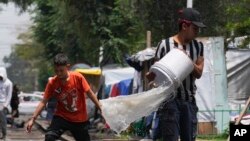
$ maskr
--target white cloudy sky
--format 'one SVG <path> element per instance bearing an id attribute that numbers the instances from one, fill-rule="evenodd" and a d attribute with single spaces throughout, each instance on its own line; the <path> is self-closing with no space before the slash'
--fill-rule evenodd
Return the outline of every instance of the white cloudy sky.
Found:
<path id="1" fill-rule="evenodd" d="M 4 57 L 9 55 L 11 51 L 11 47 L 16 43 L 21 42 L 17 39 L 19 34 L 24 32 L 28 30 L 28 28 L 32 23 L 30 19 L 30 15 L 28 13 L 24 13 L 20 14 L 18 8 L 12 3 L 8 3 L 10 4 L 0 4 L 0 48 L 0 66 L 4 66 L 5 65 L 2 60 Z"/>

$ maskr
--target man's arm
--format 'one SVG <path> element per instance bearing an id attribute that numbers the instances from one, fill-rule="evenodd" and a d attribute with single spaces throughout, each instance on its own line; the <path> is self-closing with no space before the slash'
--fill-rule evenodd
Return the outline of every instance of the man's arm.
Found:
<path id="1" fill-rule="evenodd" d="M 48 101 L 47 99 L 43 99 L 42 102 L 41 100 L 35 111 L 33 114 L 32 118 L 36 119 L 40 114 L 41 112 L 45 107 Z"/>
<path id="2" fill-rule="evenodd" d="M 47 99 L 43 99 L 39 104 L 36 109 L 34 113 L 33 114 L 33 115 L 29 121 L 27 125 L 27 132 L 31 132 L 31 129 L 34 123 L 34 122 L 38 116 L 38 114 L 39 116 L 42 110 L 43 110 L 46 105 L 48 101 Z"/>
<path id="3" fill-rule="evenodd" d="M 101 109 L 101 105 L 96 96 L 91 89 L 88 91 L 87 92 L 88 97 L 89 97 L 94 103 L 99 110 L 102 111 Z"/>
<path id="4" fill-rule="evenodd" d="M 196 62 L 195 64 L 194 62 L 194 69 L 192 73 L 193 74 L 195 78 L 199 79 L 202 75 L 204 64 L 204 58 L 201 56 L 199 56 Z"/>

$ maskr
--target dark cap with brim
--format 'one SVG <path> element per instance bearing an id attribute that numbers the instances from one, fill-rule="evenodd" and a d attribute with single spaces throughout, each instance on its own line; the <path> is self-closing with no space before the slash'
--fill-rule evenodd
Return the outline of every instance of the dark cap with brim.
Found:
<path id="1" fill-rule="evenodd" d="M 195 25 L 201 28 L 203 28 L 207 27 L 202 21 L 200 13 L 196 10 L 192 8 L 186 8 L 182 9 L 179 13 L 180 13 L 180 20 L 185 20 L 189 21 Z"/>
<path id="2" fill-rule="evenodd" d="M 204 23 L 200 22 L 194 22 L 192 21 L 193 24 L 201 28 L 206 28 L 207 27 Z"/>

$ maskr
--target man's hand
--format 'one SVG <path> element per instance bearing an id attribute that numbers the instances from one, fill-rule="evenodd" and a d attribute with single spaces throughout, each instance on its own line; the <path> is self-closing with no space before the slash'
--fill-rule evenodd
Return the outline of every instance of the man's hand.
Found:
<path id="1" fill-rule="evenodd" d="M 194 63 L 194 69 L 192 73 L 193 74 L 195 78 L 199 79 L 201 76 L 203 71 L 204 63 L 204 58 L 202 57 L 198 57 L 196 63 Z"/>
<path id="2" fill-rule="evenodd" d="M 36 120 L 36 118 L 41 112 L 44 108 L 48 101 L 49 100 L 44 98 L 39 104 L 36 109 L 32 117 L 28 122 L 26 129 L 27 132 L 30 133 L 35 120 Z"/>
<path id="3" fill-rule="evenodd" d="M 148 80 L 149 81 L 148 86 L 150 88 L 155 88 L 156 86 L 154 80 L 156 76 L 154 72 L 148 72 L 147 74 L 146 72 L 146 77 Z"/>
<path id="4" fill-rule="evenodd" d="M 154 81 L 150 81 L 152 82 L 149 82 L 148 86 L 151 90 L 151 88 L 156 88 L 157 86 Z"/>
<path id="5" fill-rule="evenodd" d="M 155 73 L 151 72 L 147 72 L 149 73 L 146 73 L 146 77 L 149 81 L 150 82 L 154 80 L 156 76 Z"/>
<path id="6" fill-rule="evenodd" d="M 26 130 L 29 134 L 30 133 L 35 120 L 35 118 L 33 116 L 28 122 L 27 125 Z"/>

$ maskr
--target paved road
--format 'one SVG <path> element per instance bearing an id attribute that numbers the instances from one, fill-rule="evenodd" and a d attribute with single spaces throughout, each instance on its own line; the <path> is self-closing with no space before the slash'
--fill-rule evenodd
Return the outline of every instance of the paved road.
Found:
<path id="1" fill-rule="evenodd" d="M 44 139 L 44 133 L 35 126 L 33 128 L 32 132 L 28 134 L 25 129 L 26 128 L 13 128 L 9 127 L 9 126 L 8 124 L 7 133 L 7 139 L 5 140 L 10 141 L 43 141 Z M 29 118 L 26 116 L 21 116 L 20 115 L 19 120 L 23 120 L 25 121 Z"/>
<path id="2" fill-rule="evenodd" d="M 46 129 L 48 125 L 46 124 L 48 123 L 43 120 L 37 120 L 37 122 L 40 126 L 40 128 L 39 128 L 35 125 L 33 126 L 32 131 L 31 133 L 27 133 L 25 128 L 14 128 L 8 127 L 7 130 L 7 137 L 6 141 L 44 141 L 44 132 L 40 129 Z M 91 137 L 93 141 L 127 141 L 126 139 L 122 139 L 116 138 L 117 137 L 111 135 L 105 134 L 90 132 Z M 64 140 L 71 141 L 75 140 L 73 138 L 65 133 L 62 137 L 63 139 Z M 20 116 L 18 120 L 28 121 L 26 120 L 31 116 Z M 130 139 L 130 141 L 140 141 L 137 139 Z M 9 124 L 8 126 L 10 126 Z M 58 141 L 60 141 L 59 139 Z"/>
<path id="3" fill-rule="evenodd" d="M 33 129 L 33 132 L 28 134 L 28 133 L 25 132 L 24 128 L 15 129 L 11 129 L 9 128 L 7 135 L 7 141 L 42 141 L 44 140 L 44 136 L 42 132 L 41 131 L 37 129 Z"/>

